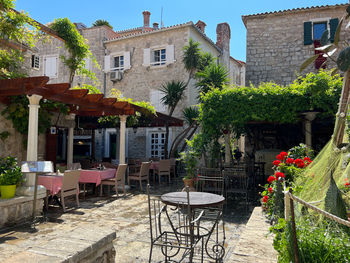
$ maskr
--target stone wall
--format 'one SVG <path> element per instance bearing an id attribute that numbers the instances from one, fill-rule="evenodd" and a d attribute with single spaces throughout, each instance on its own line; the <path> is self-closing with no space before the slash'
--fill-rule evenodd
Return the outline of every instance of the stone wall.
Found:
<path id="1" fill-rule="evenodd" d="M 4 227 L 8 227 L 25 221 L 31 219 L 32 215 L 33 205 L 33 197 L 25 196 L 17 197 L 10 199 L 0 199 L 0 229 Z M 38 194 L 36 206 L 36 215 L 40 215 L 43 210 L 44 200 L 46 193 L 42 194 Z"/>
<path id="2" fill-rule="evenodd" d="M 247 16 L 244 18 L 247 30 L 247 45 L 246 78 L 246 86 L 251 82 L 255 85 L 263 81 L 273 81 L 279 84 L 289 84 L 296 78 L 296 74 L 303 62 L 314 54 L 314 45 L 304 45 L 304 22 L 317 19 L 341 18 L 344 14 L 345 10 L 345 6 L 332 6 L 328 8 L 318 9 L 306 9 L 253 16 Z M 315 71 L 314 65 L 310 65 L 305 72 Z M 335 65 L 331 61 L 327 68 L 331 68 Z M 343 40 L 345 34 L 343 29 L 341 37 Z M 346 26 L 345 22 L 342 29 Z"/>

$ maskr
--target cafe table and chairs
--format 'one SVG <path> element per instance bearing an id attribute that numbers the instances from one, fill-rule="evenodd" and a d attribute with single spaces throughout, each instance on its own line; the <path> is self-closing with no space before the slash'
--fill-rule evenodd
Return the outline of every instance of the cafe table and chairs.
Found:
<path id="1" fill-rule="evenodd" d="M 101 168 L 89 169 L 82 169 L 80 175 L 79 184 L 83 184 L 84 192 L 84 197 L 85 199 L 86 189 L 86 184 L 88 183 L 92 184 L 96 187 L 100 185 L 102 180 L 111 179 L 115 177 L 116 169 L 110 169 L 112 168 L 105 169 L 104 170 L 102 166 Z"/>
<path id="2" fill-rule="evenodd" d="M 220 238 L 218 225 L 220 221 L 223 221 L 223 213 L 222 209 L 218 209 L 218 207 L 222 207 L 225 199 L 222 195 L 204 192 L 183 192 L 172 192 L 164 194 L 159 198 L 165 206 L 165 210 L 170 210 L 166 207 L 179 207 L 180 205 L 184 206 L 188 203 L 188 209 L 177 210 L 193 220 L 200 218 L 200 226 L 196 227 L 193 225 L 193 234 L 192 239 L 196 244 L 200 240 L 202 241 L 201 252 L 201 262 L 203 262 L 204 251 L 205 249 L 205 255 L 216 262 L 221 262 L 225 254 L 225 246 L 224 248 L 225 237 Z M 169 217 L 170 224 L 175 222 Z M 211 213 L 210 217 L 206 216 L 206 213 Z M 205 219 L 209 218 L 209 220 Z"/>

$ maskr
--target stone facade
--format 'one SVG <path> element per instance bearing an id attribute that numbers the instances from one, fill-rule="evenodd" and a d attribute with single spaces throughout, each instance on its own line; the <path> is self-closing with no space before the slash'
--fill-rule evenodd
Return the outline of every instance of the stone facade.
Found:
<path id="1" fill-rule="evenodd" d="M 345 5 L 325 6 L 321 7 L 301 8 L 283 11 L 243 16 L 242 19 L 247 29 L 246 80 L 246 85 L 252 84 L 257 85 L 261 82 L 273 81 L 283 85 L 291 83 L 297 76 L 300 67 L 305 60 L 315 54 L 314 44 L 304 45 L 304 22 L 311 21 L 312 23 L 327 22 L 328 28 L 330 19 L 338 18 L 340 20 L 345 14 L 346 5 Z M 344 29 L 347 23 L 344 22 L 340 39 L 348 38 L 348 33 L 346 36 Z M 310 65 L 305 72 L 315 71 L 315 65 Z M 334 63 L 330 60 L 327 68 L 334 68 Z"/>

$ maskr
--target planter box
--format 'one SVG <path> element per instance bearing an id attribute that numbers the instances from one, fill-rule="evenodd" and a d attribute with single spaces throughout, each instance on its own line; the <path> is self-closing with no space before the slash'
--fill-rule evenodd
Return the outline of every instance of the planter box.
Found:
<path id="1" fill-rule="evenodd" d="M 14 225 L 25 221 L 31 218 L 32 214 L 33 204 L 33 196 L 17 196 L 11 199 L 0 199 L 0 228 Z M 45 194 L 38 194 L 37 198 L 36 211 L 37 214 L 41 214 L 43 209 Z"/>

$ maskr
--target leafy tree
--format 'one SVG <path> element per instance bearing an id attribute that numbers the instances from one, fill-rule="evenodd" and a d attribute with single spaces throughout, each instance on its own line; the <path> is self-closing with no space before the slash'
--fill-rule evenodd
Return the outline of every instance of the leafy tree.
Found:
<path id="1" fill-rule="evenodd" d="M 212 63 L 209 64 L 209 65 L 205 67 L 202 71 L 197 72 L 196 77 L 198 81 L 196 85 L 200 90 L 201 92 L 206 93 L 212 88 L 217 88 L 222 89 L 224 85 L 229 84 L 228 73 L 225 67 L 220 64 Z"/>
<path id="2" fill-rule="evenodd" d="M 95 21 L 92 25 L 93 27 L 102 26 L 104 25 L 110 27 L 112 30 L 113 28 L 108 21 L 101 19 L 99 19 Z"/>

